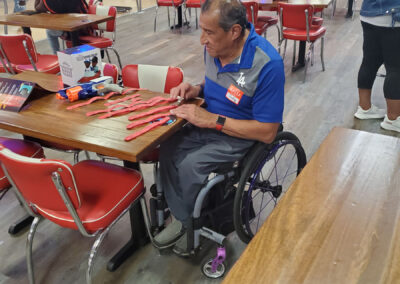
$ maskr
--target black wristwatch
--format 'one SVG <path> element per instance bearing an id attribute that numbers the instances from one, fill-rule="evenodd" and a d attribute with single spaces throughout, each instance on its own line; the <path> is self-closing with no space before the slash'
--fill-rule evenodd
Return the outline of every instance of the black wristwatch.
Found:
<path id="1" fill-rule="evenodd" d="M 218 131 L 222 131 L 224 125 L 226 120 L 226 117 L 224 116 L 219 115 L 216 122 L 216 128 Z"/>

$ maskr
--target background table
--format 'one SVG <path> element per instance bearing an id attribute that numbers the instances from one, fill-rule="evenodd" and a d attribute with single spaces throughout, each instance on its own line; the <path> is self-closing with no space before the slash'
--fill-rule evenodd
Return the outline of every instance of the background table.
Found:
<path id="1" fill-rule="evenodd" d="M 84 28 L 113 19 L 113 17 L 106 15 L 80 14 L 76 14 L 72 13 L 68 14 L 59 14 L 41 13 L 30 15 L 15 14 L 0 15 L 0 24 L 7 25 L 26 27 L 41 28 L 64 31 L 71 33 L 71 39 L 74 46 L 79 45 L 78 31 Z"/>
<path id="2" fill-rule="evenodd" d="M 334 128 L 307 165 L 249 245 L 227 276 L 223 284 L 234 283 L 392 283 L 400 283 L 400 139 L 382 135 L 341 128 Z"/>

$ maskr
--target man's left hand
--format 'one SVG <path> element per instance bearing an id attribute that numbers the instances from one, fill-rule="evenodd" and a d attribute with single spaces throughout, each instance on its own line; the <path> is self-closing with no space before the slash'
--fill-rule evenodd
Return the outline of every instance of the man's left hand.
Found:
<path id="1" fill-rule="evenodd" d="M 192 124 L 198 127 L 203 128 L 215 128 L 217 117 L 217 115 L 209 112 L 202 108 L 193 104 L 184 104 L 175 109 L 170 110 L 171 114 L 175 115 L 186 120 Z"/>

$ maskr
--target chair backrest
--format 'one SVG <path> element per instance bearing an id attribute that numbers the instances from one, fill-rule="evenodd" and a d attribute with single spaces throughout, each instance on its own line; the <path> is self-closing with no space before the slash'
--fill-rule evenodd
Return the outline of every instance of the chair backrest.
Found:
<path id="1" fill-rule="evenodd" d="M 23 42 L 25 41 L 29 53 L 32 58 L 33 62 L 36 63 L 38 59 L 38 55 L 35 47 L 34 42 L 31 36 L 27 34 L 22 34 L 20 35 L 0 35 L 0 43 L 5 55 L 10 62 L 10 63 L 18 65 L 26 65 L 31 64 L 29 57 L 25 49 Z"/>
<path id="2" fill-rule="evenodd" d="M 23 153 L 23 155 L 34 158 L 44 158 L 44 153 L 42 147 L 38 143 L 32 142 L 27 142 L 23 140 L 8 138 L 4 137 L 0 137 L 0 145 L 1 145 L 10 150 L 17 153 Z M 8 188 L 11 186 L 1 167 L 0 168 L 0 191 Z M 25 146 L 30 145 L 27 147 Z"/>
<path id="3" fill-rule="evenodd" d="M 257 23 L 259 6 L 257 2 L 248 2 L 242 2 L 242 3 L 246 8 L 247 20 L 252 23 L 255 24 Z"/>
<path id="4" fill-rule="evenodd" d="M 314 11 L 313 6 L 308 4 L 304 5 L 292 4 L 284 3 L 280 2 L 278 5 L 278 9 L 280 14 L 281 20 L 281 25 L 286 28 L 291 28 L 303 30 L 307 30 L 307 23 L 309 28 L 311 27 L 312 19 Z M 306 18 L 306 10 L 308 14 L 308 18 Z"/>
<path id="5" fill-rule="evenodd" d="M 155 92 L 170 93 L 171 88 L 178 86 L 183 80 L 184 75 L 182 69 L 178 67 L 167 66 L 163 66 L 136 64 L 132 64 L 124 67 L 122 71 L 122 80 L 125 87 L 141 88 L 145 88 Z"/>
<path id="6" fill-rule="evenodd" d="M 104 63 L 103 61 L 102 66 L 102 72 L 103 76 L 110 76 L 113 78 L 113 82 L 115 85 L 118 81 L 118 77 L 119 73 L 117 66 L 114 64 L 108 63 Z"/>
<path id="7" fill-rule="evenodd" d="M 112 6 L 94 5 L 89 5 L 89 8 L 88 13 L 91 14 L 106 16 L 111 16 L 114 18 L 113 19 L 106 22 L 95 25 L 92 25 L 93 29 L 102 31 L 111 32 L 115 32 L 116 24 L 116 17 L 117 11 L 116 7 Z"/>
<path id="8" fill-rule="evenodd" d="M 46 210 L 68 212 L 66 205 L 56 187 L 52 179 L 53 172 L 60 176 L 70 202 L 74 208 L 79 208 L 81 199 L 77 187 L 71 165 L 67 162 L 59 160 L 39 159 L 26 157 L 15 153 L 0 145 L 0 161 L 5 172 L 9 180 L 13 183 L 20 194 L 26 202 L 26 205 L 31 208 L 36 207 Z"/>

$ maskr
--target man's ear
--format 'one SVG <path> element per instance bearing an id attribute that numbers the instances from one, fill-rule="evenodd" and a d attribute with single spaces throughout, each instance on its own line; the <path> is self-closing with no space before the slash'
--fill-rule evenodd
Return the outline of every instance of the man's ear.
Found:
<path id="1" fill-rule="evenodd" d="M 234 24 L 231 29 L 232 33 L 232 39 L 235 40 L 240 37 L 241 34 L 243 29 L 239 24 Z"/>

